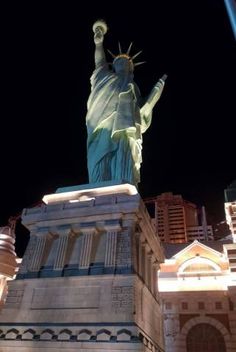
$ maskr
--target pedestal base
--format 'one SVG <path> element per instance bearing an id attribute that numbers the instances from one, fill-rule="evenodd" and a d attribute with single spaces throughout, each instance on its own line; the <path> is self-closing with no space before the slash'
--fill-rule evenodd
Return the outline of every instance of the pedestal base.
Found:
<path id="1" fill-rule="evenodd" d="M 43 206 L 24 210 L 21 221 L 32 233 L 17 279 L 10 283 L 7 301 L 0 317 L 1 345 L 0 351 L 6 352 L 15 349 L 19 351 L 81 351 L 85 352 L 96 351 L 163 351 L 163 337 L 162 320 L 156 283 L 158 263 L 164 260 L 159 241 L 155 234 L 145 207 L 134 186 L 128 185 L 110 185 L 105 187 L 86 189 L 72 189 L 45 196 Z"/>

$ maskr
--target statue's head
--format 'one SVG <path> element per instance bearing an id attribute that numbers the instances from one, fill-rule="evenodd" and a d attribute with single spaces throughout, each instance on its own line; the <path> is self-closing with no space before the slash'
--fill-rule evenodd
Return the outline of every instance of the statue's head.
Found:
<path id="1" fill-rule="evenodd" d="M 128 74 L 129 73 L 133 72 L 134 68 L 134 65 L 132 59 L 129 55 L 125 54 L 121 54 L 117 56 L 116 56 L 113 62 L 113 67 L 115 72 L 119 74 L 120 73 Z"/>
<path id="2" fill-rule="evenodd" d="M 129 55 L 132 46 L 132 42 L 130 45 L 126 53 L 122 53 L 121 47 L 119 42 L 119 53 L 117 56 L 112 53 L 112 52 L 108 50 L 114 59 L 112 65 L 115 72 L 119 74 L 128 74 L 133 72 L 134 71 L 134 67 L 139 65 L 145 62 L 141 62 L 135 63 L 132 61 L 143 51 L 141 51 L 136 54 L 132 56 Z"/>

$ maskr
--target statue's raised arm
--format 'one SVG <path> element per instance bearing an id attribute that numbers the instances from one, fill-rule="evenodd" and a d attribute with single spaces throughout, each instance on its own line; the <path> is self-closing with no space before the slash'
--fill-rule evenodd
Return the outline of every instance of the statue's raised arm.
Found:
<path id="1" fill-rule="evenodd" d="M 141 105 L 141 98 L 139 89 L 133 79 L 135 66 L 142 64 L 133 61 L 141 52 L 134 55 L 130 55 L 132 43 L 124 53 L 119 44 L 119 52 L 117 55 L 111 54 L 113 58 L 113 62 L 110 68 L 107 63 L 103 46 L 104 36 L 107 31 L 107 25 L 103 20 L 99 20 L 94 23 L 93 27 L 95 48 L 95 69 L 91 77 L 91 91 L 87 105 L 88 110 L 86 117 L 87 132 L 88 136 L 87 141 L 87 158 L 89 178 L 89 183 L 97 183 L 105 181 L 126 182 L 137 186 L 140 181 L 140 168 L 142 160 L 142 135 L 151 124 L 152 115 L 152 111 L 162 92 L 166 76 L 163 76 L 154 87 L 144 105 Z"/>
<path id="2" fill-rule="evenodd" d="M 95 63 L 96 67 L 97 67 L 102 64 L 106 61 L 103 45 L 104 36 L 106 33 L 108 28 L 104 20 L 99 20 L 95 22 L 93 26 L 94 37 L 95 49 Z"/>

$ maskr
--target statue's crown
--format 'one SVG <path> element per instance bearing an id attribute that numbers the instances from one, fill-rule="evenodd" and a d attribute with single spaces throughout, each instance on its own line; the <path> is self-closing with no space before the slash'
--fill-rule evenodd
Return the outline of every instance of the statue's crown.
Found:
<path id="1" fill-rule="evenodd" d="M 124 58 L 128 60 L 131 60 L 132 62 L 132 57 L 128 55 L 125 53 L 123 54 L 118 54 L 114 59 L 114 61 L 119 58 Z"/>
<path id="2" fill-rule="evenodd" d="M 108 52 L 110 53 L 114 60 L 113 59 L 113 64 L 117 59 L 121 58 L 124 58 L 130 61 L 131 63 L 134 67 L 140 65 L 144 63 L 144 62 L 133 63 L 133 60 L 143 51 L 140 51 L 134 55 L 132 56 L 130 56 L 130 51 L 133 43 L 131 42 L 126 53 L 122 53 L 122 51 L 120 43 L 118 43 L 119 49 L 119 53 L 118 55 L 114 55 L 109 49 Z"/>

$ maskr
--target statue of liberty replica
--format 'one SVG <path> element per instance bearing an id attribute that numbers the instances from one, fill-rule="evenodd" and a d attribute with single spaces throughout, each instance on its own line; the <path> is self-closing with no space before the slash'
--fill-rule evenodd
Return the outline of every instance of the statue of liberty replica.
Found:
<path id="1" fill-rule="evenodd" d="M 141 62 L 135 63 L 134 60 L 141 52 L 131 56 L 130 54 L 132 42 L 127 51 L 123 54 L 120 44 L 118 56 L 111 53 L 113 60 L 111 69 L 106 59 L 103 46 L 104 36 L 107 31 L 107 26 L 103 19 L 95 22 L 93 26 L 95 49 L 95 69 L 91 77 L 91 93 L 88 100 L 87 106 L 88 110 L 86 118 L 87 130 L 88 137 L 87 142 L 87 154 L 89 178 L 89 183 L 98 183 L 104 181 L 125 181 L 133 185 L 137 186 L 140 181 L 140 168 L 142 160 L 142 134 L 147 130 L 151 123 L 152 117 L 152 110 L 159 99 L 162 93 L 165 82 L 166 74 L 157 82 L 143 105 L 139 89 L 133 79 L 135 66 L 140 65 Z"/>
<path id="2" fill-rule="evenodd" d="M 158 271 L 164 259 L 164 253 L 147 211 L 137 189 L 140 178 L 140 167 L 142 159 L 142 135 L 150 125 L 152 110 L 162 92 L 166 76 L 161 77 L 142 106 L 139 90 L 133 79 L 134 60 L 137 55 L 130 56 L 131 45 L 125 54 L 121 50 L 114 60 L 111 68 L 106 61 L 103 46 L 103 40 L 107 27 L 104 21 L 98 21 L 93 25 L 95 48 L 95 69 L 91 78 L 91 92 L 88 102 L 88 110 L 86 119 L 88 132 L 88 156 L 89 184 L 58 188 L 53 194 L 45 194 L 39 206 L 24 209 L 21 216 L 22 223 L 30 232 L 30 239 L 15 280 L 8 283 L 8 293 L 4 299 L 4 306 L 0 308 L 0 352 L 24 351 L 67 352 L 109 352 L 164 352 L 164 323 L 158 289 Z M 13 252 L 13 241 L 4 233 L 0 234 L 6 243 L 0 256 L 0 271 L 10 265 L 8 252 Z M 11 274 L 15 273 L 13 265 Z"/>

